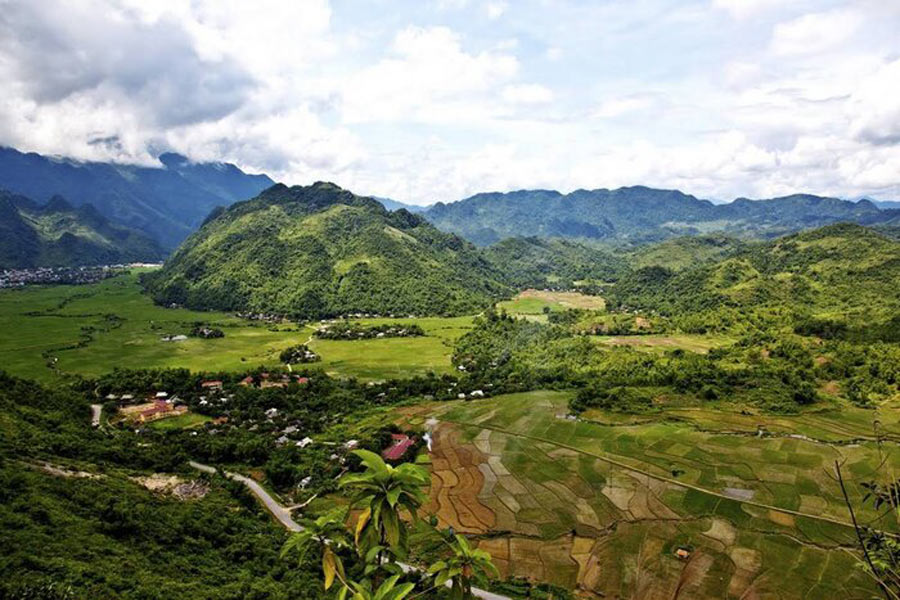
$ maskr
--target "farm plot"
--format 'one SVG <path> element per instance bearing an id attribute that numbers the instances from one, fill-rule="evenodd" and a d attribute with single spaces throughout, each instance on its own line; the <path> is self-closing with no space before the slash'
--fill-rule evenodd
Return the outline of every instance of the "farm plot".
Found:
<path id="1" fill-rule="evenodd" d="M 451 358 L 455 341 L 472 327 L 473 317 L 461 317 L 449 318 L 429 317 L 410 319 L 360 319 L 359 323 L 365 326 L 412 323 L 419 325 L 426 334 L 420 337 L 371 339 L 349 341 L 345 340 L 327 340 L 312 338 L 309 342 L 310 348 L 322 356 L 322 362 L 316 364 L 331 374 L 338 376 L 355 377 L 366 380 L 376 380 L 423 375 L 432 372 L 440 374 L 452 371 Z M 312 333 L 312 328 L 308 328 L 308 335 Z"/>
<path id="2" fill-rule="evenodd" d="M 537 392 L 434 407 L 438 420 L 433 460 L 432 506 L 442 522 L 472 535 L 494 556 L 503 575 L 527 577 L 615 597 L 671 598 L 679 585 L 684 597 L 712 598 L 741 597 L 801 598 L 812 592 L 817 597 L 867 598 L 871 585 L 854 565 L 852 530 L 841 524 L 846 518 L 835 496 L 834 483 L 821 471 L 835 455 L 845 460 L 855 482 L 877 466 L 877 453 L 872 447 L 838 448 L 795 439 L 761 439 L 708 434 L 681 423 L 650 423 L 627 427 L 603 426 L 563 419 L 568 393 Z M 462 514 L 447 508 L 459 497 Z M 803 560 L 802 575 L 792 571 Z M 676 557 L 679 548 L 688 556 Z"/>
<path id="3" fill-rule="evenodd" d="M 542 314 L 546 308 L 555 312 L 573 308 L 595 310 L 604 310 L 605 302 L 600 296 L 591 296 L 575 292 L 559 292 L 530 289 L 521 292 L 511 300 L 499 303 L 498 307 L 512 314 Z"/>

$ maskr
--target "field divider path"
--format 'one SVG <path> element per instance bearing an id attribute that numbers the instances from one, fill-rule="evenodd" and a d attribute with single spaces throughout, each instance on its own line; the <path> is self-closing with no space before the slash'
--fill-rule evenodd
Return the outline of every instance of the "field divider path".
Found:
<path id="1" fill-rule="evenodd" d="M 298 523 L 292 518 L 290 509 L 282 505 L 257 482 L 250 478 L 237 473 L 222 470 L 223 474 L 230 479 L 237 481 L 247 486 L 250 490 L 280 524 L 290 531 L 295 532 L 303 531 L 304 527 Z M 473 587 L 472 591 L 475 596 L 484 600 L 513 600 L 509 597 Z M 217 468 L 191 460 L 189 463 L 191 467 L 205 473 L 216 474 Z M 419 571 L 419 567 L 403 563 L 398 563 L 404 572 Z M 451 582 L 447 581 L 447 588 Z"/>
<path id="2" fill-rule="evenodd" d="M 853 529 L 852 523 L 843 521 L 825 516 L 812 514 L 762 503 L 751 500 L 742 500 L 734 498 L 725 494 L 644 470 L 606 455 L 590 451 L 546 438 L 512 431 L 504 428 L 483 424 L 474 424 L 442 418 L 441 421 L 464 427 L 486 429 L 514 437 L 550 444 L 601 460 L 619 468 L 626 470 L 663 482 L 686 489 L 692 490 L 722 499 L 777 512 L 830 523 Z M 894 537 L 898 535 L 886 532 L 881 532 Z"/>

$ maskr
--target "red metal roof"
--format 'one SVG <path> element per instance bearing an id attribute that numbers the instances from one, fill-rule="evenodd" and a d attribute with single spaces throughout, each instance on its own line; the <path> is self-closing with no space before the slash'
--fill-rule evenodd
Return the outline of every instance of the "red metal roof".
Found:
<path id="1" fill-rule="evenodd" d="M 388 460 L 397 460 L 403 457 L 409 447 L 415 443 L 415 438 L 411 438 L 404 434 L 392 434 L 392 439 L 394 440 L 394 444 L 382 452 L 382 457 Z"/>

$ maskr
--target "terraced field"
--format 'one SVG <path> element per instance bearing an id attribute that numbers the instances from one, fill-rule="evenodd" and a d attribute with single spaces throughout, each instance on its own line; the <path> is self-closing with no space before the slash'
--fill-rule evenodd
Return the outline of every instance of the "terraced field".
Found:
<path id="1" fill-rule="evenodd" d="M 430 415 L 437 418 L 432 456 L 432 509 L 443 523 L 476 536 L 481 546 L 491 552 L 504 574 L 533 578 L 612 597 L 667 598 L 870 598 L 873 588 L 857 566 L 852 529 L 833 472 L 834 460 L 841 461 L 854 498 L 859 499 L 858 482 L 870 479 L 879 467 L 900 467 L 900 450 L 895 443 L 866 441 L 863 415 L 850 413 L 845 429 L 832 429 L 830 443 L 774 435 L 758 437 L 727 424 L 741 419 L 726 418 L 718 432 L 697 426 L 712 415 L 701 413 L 686 422 L 683 409 L 667 418 L 601 423 L 566 420 L 568 393 L 538 392 L 433 407 Z M 822 431 L 838 424 L 836 416 L 814 414 L 795 417 L 752 417 L 771 432 Z M 897 431 L 897 421 L 884 417 L 882 429 Z M 878 515 L 862 510 L 861 520 L 872 523 Z M 690 553 L 684 560 L 675 556 L 679 547 Z"/>

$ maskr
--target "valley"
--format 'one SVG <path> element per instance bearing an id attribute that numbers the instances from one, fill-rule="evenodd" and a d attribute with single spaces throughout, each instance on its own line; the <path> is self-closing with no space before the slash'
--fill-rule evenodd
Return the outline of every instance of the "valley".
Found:
<path id="1" fill-rule="evenodd" d="M 768 275 L 752 274 L 748 284 L 777 292 L 773 308 L 746 291 L 748 283 L 715 277 L 746 245 L 658 280 L 646 280 L 647 258 L 671 256 L 671 240 L 656 254 L 649 249 L 604 286 L 608 296 L 591 296 L 580 291 L 527 288 L 469 315 L 390 317 L 356 314 L 309 319 L 159 306 L 141 288 L 161 271 L 144 268 L 82 286 L 32 286 L 0 292 L 0 327 L 17 333 L 0 339 L 5 372 L 74 394 L 64 429 L 85 450 L 60 456 L 58 433 L 39 431 L 15 401 L 2 421 L 15 448 L 39 438 L 24 454 L 88 473 L 109 473 L 113 467 L 104 456 L 137 432 L 142 449 L 124 450 L 130 474 L 192 477 L 186 460 L 226 467 L 266 491 L 306 526 L 348 500 L 333 481 L 347 471 L 354 447 L 383 452 L 388 434 L 418 441 L 399 463 L 419 464 L 430 472 L 425 513 L 491 555 L 500 575 L 488 588 L 511 598 L 536 593 L 565 597 L 718 598 L 866 598 L 873 588 L 870 578 L 858 567 L 858 544 L 847 501 L 860 527 L 900 536 L 900 524 L 866 498 L 867 485 L 888 479 L 900 463 L 900 406 L 895 343 L 870 337 L 892 333 L 834 307 L 859 305 L 858 297 L 845 293 L 843 248 L 873 265 L 892 258 L 895 244 L 856 229 L 827 229 L 804 235 L 798 247 L 777 241 L 773 251 L 809 253 L 823 243 L 830 251 L 827 262 L 817 258 L 815 276 L 806 275 L 807 258 L 779 256 L 780 266 Z M 865 294 L 866 316 L 886 319 L 897 301 L 879 277 L 855 269 L 856 292 Z M 701 276 L 711 279 L 673 305 L 653 286 Z M 784 272 L 812 279 L 804 296 L 818 312 L 785 301 Z M 412 562 L 428 562 L 434 554 L 428 533 L 415 527 L 411 536 Z M 285 348 L 306 347 L 312 362 L 282 365 Z M 162 388 L 179 404 L 146 421 Z M 87 403 L 105 402 L 96 432 L 90 432 Z M 732 298 L 714 308 L 692 309 L 709 292 Z M 212 485 L 219 495 L 229 486 L 202 473 L 198 485 Z M 328 337 L 320 333 L 338 325 L 350 333 Z M 761 263 L 766 246 L 756 246 L 749 260 Z M 150 397 L 140 406 L 109 398 Z M 193 337 L 197 330 L 221 331 L 221 337 Z M 236 499 L 264 519 L 253 499 Z M 102 476 L 88 485 L 108 486 Z"/>

